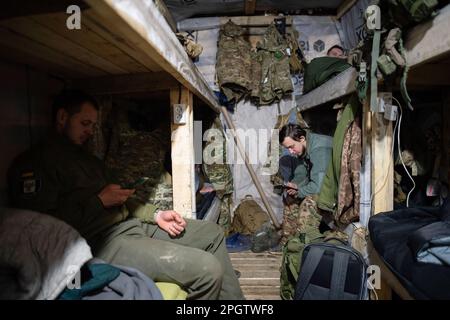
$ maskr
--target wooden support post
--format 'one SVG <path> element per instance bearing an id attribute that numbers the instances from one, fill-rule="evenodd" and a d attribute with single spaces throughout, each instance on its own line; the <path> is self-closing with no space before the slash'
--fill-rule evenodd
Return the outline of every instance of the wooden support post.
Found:
<path id="1" fill-rule="evenodd" d="M 256 0 L 245 0 L 245 15 L 253 15 L 255 13 L 256 5 Z"/>
<path id="2" fill-rule="evenodd" d="M 174 124 L 173 115 L 171 121 L 172 161 L 173 207 L 173 209 L 185 217 L 195 219 L 195 185 L 194 168 L 193 113 L 193 94 L 186 87 L 181 87 L 178 89 L 172 89 L 170 92 L 170 104 L 173 112 L 174 105 L 181 104 L 185 106 L 185 124 Z"/>
<path id="3" fill-rule="evenodd" d="M 372 213 L 377 214 L 381 212 L 390 211 L 393 209 L 393 167 L 392 144 L 394 142 L 392 122 L 385 119 L 382 113 L 372 113 L 371 119 L 372 163 L 372 173 L 371 177 L 372 181 Z M 381 289 L 377 291 L 378 299 L 383 300 L 388 300 L 392 299 L 392 290 L 386 282 L 382 279 L 381 284 Z"/>

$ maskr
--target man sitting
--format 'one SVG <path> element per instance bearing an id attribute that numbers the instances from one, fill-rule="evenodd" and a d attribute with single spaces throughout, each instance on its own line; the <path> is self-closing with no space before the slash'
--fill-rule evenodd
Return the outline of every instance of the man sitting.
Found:
<path id="1" fill-rule="evenodd" d="M 55 131 L 47 140 L 16 158 L 8 174 L 11 199 L 14 206 L 50 214 L 72 225 L 88 242 L 95 256 L 109 263 L 129 266 L 138 269 L 155 281 L 176 283 L 188 292 L 188 299 L 242 299 L 243 295 L 226 250 L 223 232 L 216 224 L 206 222 L 184 219 L 174 210 L 160 211 L 152 205 L 139 203 L 130 197 L 135 190 L 125 189 L 115 183 L 102 161 L 86 152 L 83 147 L 93 134 L 98 119 L 98 106 L 93 98 L 81 92 L 71 91 L 59 95 L 54 103 L 55 119 Z"/>

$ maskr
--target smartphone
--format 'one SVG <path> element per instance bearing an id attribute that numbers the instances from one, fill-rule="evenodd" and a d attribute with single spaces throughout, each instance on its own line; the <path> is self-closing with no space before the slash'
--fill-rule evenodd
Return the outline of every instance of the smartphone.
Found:
<path id="1" fill-rule="evenodd" d="M 144 184 L 150 178 L 146 177 L 140 177 L 132 183 L 124 186 L 121 188 L 126 189 L 134 189 L 139 186 Z"/>

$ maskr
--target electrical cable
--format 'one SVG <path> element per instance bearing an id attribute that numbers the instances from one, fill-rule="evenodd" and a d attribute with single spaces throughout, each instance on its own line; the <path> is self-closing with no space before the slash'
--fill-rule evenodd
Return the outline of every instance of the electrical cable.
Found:
<path id="1" fill-rule="evenodd" d="M 409 208 L 409 200 L 410 196 L 414 189 L 415 189 L 416 185 L 414 180 L 407 169 L 405 164 L 404 163 L 401 152 L 400 141 L 401 122 L 402 120 L 403 110 L 401 105 L 399 101 L 394 97 L 393 98 L 397 103 L 399 106 L 400 111 L 399 122 L 400 123 L 397 134 L 398 146 L 398 150 L 400 159 L 404 169 L 409 177 L 413 183 L 413 187 L 409 192 L 407 196 L 406 206 Z"/>

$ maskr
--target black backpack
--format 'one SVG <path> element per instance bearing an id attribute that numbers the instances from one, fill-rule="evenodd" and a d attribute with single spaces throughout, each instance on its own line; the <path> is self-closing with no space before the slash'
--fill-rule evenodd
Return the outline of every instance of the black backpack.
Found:
<path id="1" fill-rule="evenodd" d="M 329 241 L 308 244 L 303 251 L 300 271 L 295 291 L 294 300 L 364 300 L 368 299 L 367 279 L 367 265 L 360 253 L 355 250 L 338 239 L 332 239 L 333 244 Z"/>

